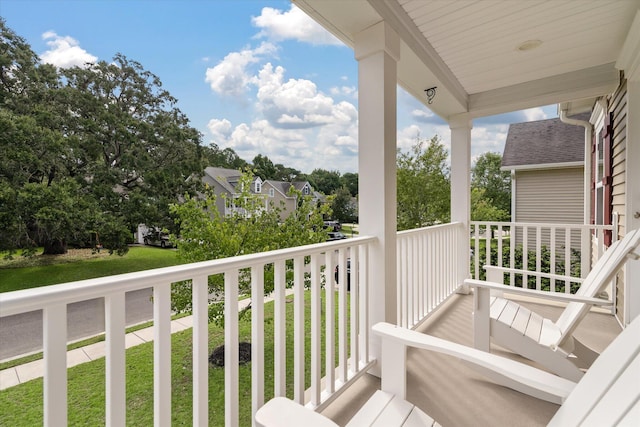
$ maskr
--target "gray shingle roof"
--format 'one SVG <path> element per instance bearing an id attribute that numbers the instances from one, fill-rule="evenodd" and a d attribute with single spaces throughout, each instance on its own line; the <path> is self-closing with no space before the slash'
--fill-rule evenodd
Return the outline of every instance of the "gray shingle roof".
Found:
<path id="1" fill-rule="evenodd" d="M 510 124 L 502 160 L 502 167 L 510 167 L 579 162 L 584 160 L 584 128 L 580 126 L 570 125 L 561 122 L 559 118 L 538 121 Z M 588 120 L 589 114 L 582 114 L 573 117 L 582 120 Z"/>

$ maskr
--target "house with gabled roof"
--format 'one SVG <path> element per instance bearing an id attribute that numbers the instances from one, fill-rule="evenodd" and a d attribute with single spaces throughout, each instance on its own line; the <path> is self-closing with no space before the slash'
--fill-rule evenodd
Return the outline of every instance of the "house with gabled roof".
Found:
<path id="1" fill-rule="evenodd" d="M 304 196 L 311 196 L 315 199 L 320 200 L 319 195 L 312 187 L 308 181 L 300 181 L 288 182 L 272 180 L 263 180 L 258 176 L 253 176 L 251 184 L 250 192 L 262 196 L 264 200 L 264 210 L 281 209 L 280 215 L 282 220 L 294 211 L 297 205 L 298 197 L 292 190 L 292 188 Z M 221 216 L 227 216 L 234 212 L 235 207 L 233 201 L 240 191 L 237 187 L 240 181 L 242 173 L 238 170 L 215 167 L 207 167 L 202 178 L 204 183 L 213 189 L 216 199 L 216 204 Z"/>
<path id="2" fill-rule="evenodd" d="M 564 123 L 558 118 L 511 124 L 509 128 L 503 154 L 501 170 L 511 172 L 512 192 L 512 220 L 519 222 L 572 223 L 578 224 L 583 222 L 584 147 L 584 130 L 580 127 Z"/>

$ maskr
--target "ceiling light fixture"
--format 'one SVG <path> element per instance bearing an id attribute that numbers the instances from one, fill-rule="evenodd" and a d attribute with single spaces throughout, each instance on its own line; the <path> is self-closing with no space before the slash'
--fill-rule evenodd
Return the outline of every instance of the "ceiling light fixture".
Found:
<path id="1" fill-rule="evenodd" d="M 532 39 L 534 40 L 528 40 L 521 43 L 517 46 L 517 50 L 523 52 L 529 51 L 537 48 L 543 43 L 541 40 L 537 39 Z"/>

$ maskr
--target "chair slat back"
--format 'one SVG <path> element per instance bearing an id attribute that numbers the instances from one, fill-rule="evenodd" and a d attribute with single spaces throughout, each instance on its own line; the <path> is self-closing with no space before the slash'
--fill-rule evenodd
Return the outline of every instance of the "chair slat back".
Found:
<path id="1" fill-rule="evenodd" d="M 640 397 L 640 334 L 640 316 L 638 316 L 601 354 L 576 386 L 547 426 L 608 425 L 617 425 L 616 421 L 629 420 L 636 414 Z"/>
<path id="2" fill-rule="evenodd" d="M 627 260 L 630 255 L 637 249 L 640 244 L 640 229 L 633 230 L 626 234 L 624 238 L 612 244 L 598 261 L 583 282 L 576 295 L 593 297 L 597 296 L 615 276 Z M 562 343 L 566 338 L 572 335 L 575 329 L 580 322 L 587 314 L 591 306 L 587 304 L 573 302 L 568 304 L 556 322 L 556 325 L 559 329 L 561 333 L 558 343 Z"/>

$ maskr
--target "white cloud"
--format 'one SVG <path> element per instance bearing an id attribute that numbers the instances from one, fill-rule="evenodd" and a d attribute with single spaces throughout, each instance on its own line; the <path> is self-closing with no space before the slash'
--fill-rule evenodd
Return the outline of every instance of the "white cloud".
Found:
<path id="1" fill-rule="evenodd" d="M 339 87 L 335 86 L 337 87 L 332 87 L 330 90 L 331 95 L 336 96 L 346 96 L 350 97 L 357 98 L 357 89 L 353 86 L 341 86 Z"/>
<path id="2" fill-rule="evenodd" d="M 52 31 L 48 31 L 42 35 L 42 39 L 45 40 L 50 49 L 40 55 L 42 62 L 54 65 L 61 68 L 69 68 L 75 66 L 84 66 L 88 63 L 95 63 L 98 58 L 90 54 L 79 46 L 79 42 L 73 38 L 69 36 L 64 37 L 59 35 Z"/>
<path id="3" fill-rule="evenodd" d="M 213 91 L 221 95 L 230 96 L 239 96 L 244 94 L 247 90 L 249 85 L 252 81 L 253 77 L 250 73 L 249 66 L 259 62 L 265 57 L 273 55 L 277 50 L 276 46 L 268 42 L 264 42 L 254 49 L 245 49 L 238 52 L 230 52 L 222 61 L 212 68 L 207 69 L 205 75 L 205 80 L 210 86 Z"/>
<path id="4" fill-rule="evenodd" d="M 290 79 L 286 81 L 284 77 L 285 70 L 280 65 L 274 68 L 271 63 L 267 63 L 259 73 L 255 81 L 258 86 L 257 98 L 258 102 L 257 107 L 273 127 L 292 128 L 307 128 L 337 123 L 343 123 L 355 120 L 357 116 L 356 108 L 352 104 L 345 102 L 336 104 L 332 98 L 318 91 L 317 86 L 312 81 L 304 79 Z"/>
<path id="5" fill-rule="evenodd" d="M 343 45 L 340 41 L 312 19 L 296 6 L 292 4 L 289 10 L 285 12 L 269 7 L 264 7 L 260 16 L 252 17 L 252 24 L 261 29 L 256 37 L 264 37 L 274 41 L 281 41 L 291 39 L 316 45 Z"/>
<path id="6" fill-rule="evenodd" d="M 523 110 L 523 114 L 525 115 L 526 119 L 526 121 L 535 121 L 547 119 L 547 115 L 543 109 L 541 108 L 530 108 L 532 109 Z"/>

